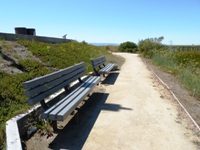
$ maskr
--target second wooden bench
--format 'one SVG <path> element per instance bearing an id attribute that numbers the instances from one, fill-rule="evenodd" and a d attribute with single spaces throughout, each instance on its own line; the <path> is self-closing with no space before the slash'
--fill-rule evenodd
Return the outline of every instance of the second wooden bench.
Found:
<path id="1" fill-rule="evenodd" d="M 107 74 L 112 70 L 114 69 L 112 68 L 117 68 L 117 65 L 113 63 L 110 63 L 106 64 L 106 57 L 104 56 L 100 56 L 100 57 L 92 59 L 91 60 L 92 67 L 94 71 L 96 74 L 96 75 L 100 76 L 102 73 L 105 78 L 105 74 Z"/>

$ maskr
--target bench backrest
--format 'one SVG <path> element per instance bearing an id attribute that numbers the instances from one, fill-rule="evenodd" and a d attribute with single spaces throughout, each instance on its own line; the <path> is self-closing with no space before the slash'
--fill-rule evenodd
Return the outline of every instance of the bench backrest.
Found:
<path id="1" fill-rule="evenodd" d="M 25 93 L 28 98 L 28 104 L 31 105 L 43 100 L 50 95 L 54 93 L 60 89 L 64 87 L 66 87 L 72 82 L 78 79 L 86 73 L 86 68 L 84 62 L 72 66 L 65 69 L 60 70 L 35 79 L 27 81 L 23 83 L 23 87 L 26 89 Z"/>
<path id="2" fill-rule="evenodd" d="M 106 57 L 104 56 L 102 56 L 97 58 L 91 59 L 91 63 L 93 68 L 96 68 L 100 66 L 105 64 L 106 61 Z"/>

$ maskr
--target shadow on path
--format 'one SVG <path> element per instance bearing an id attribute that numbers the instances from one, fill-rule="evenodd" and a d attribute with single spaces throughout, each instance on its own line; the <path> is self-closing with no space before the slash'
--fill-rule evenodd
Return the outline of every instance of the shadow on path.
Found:
<path id="1" fill-rule="evenodd" d="M 121 109 L 126 110 L 133 110 L 130 108 L 122 107 L 121 105 L 115 104 L 107 104 L 105 103 L 109 95 L 108 93 L 93 93 L 92 95 L 85 103 L 81 108 L 77 114 L 75 114 L 79 116 L 74 116 L 72 120 L 62 129 L 54 140 L 49 144 L 49 148 L 56 150 L 65 149 L 70 149 L 77 150 L 82 149 L 82 148 L 90 133 L 99 115 L 102 110 L 113 111 L 117 112 L 121 110 Z M 77 123 L 77 119 L 78 117 L 78 121 Z"/>
<path id="2" fill-rule="evenodd" d="M 119 75 L 119 73 L 117 72 L 113 72 L 109 74 L 103 82 L 102 80 L 102 84 L 105 84 L 114 85 Z"/>

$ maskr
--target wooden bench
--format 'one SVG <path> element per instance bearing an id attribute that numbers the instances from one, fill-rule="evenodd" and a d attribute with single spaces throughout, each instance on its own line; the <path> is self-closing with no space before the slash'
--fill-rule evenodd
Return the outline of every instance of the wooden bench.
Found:
<path id="1" fill-rule="evenodd" d="M 86 72 L 86 68 L 84 62 L 72 66 L 52 73 L 23 83 L 23 87 L 25 88 L 25 93 L 28 98 L 28 104 L 31 105 L 36 104 L 34 103 L 40 102 L 44 110 L 40 116 L 44 119 L 49 119 L 53 121 L 54 125 L 53 124 L 54 129 L 57 129 L 57 121 L 64 121 L 67 117 L 67 116 L 71 114 L 84 98 L 88 96 L 91 92 L 94 87 L 99 83 L 100 79 L 100 77 L 96 76 L 90 76 L 83 79 L 81 79 Z M 64 88 L 66 93 L 65 97 L 64 97 L 51 106 L 48 106 L 44 99 L 58 91 L 63 88 Z M 69 84 L 77 80 L 78 81 L 75 87 L 75 88 L 70 87 Z"/>
<path id="2" fill-rule="evenodd" d="M 105 78 L 105 74 L 107 74 L 112 70 L 114 69 L 112 68 L 117 68 L 117 65 L 113 63 L 108 63 L 106 66 L 105 62 L 106 64 L 106 57 L 104 56 L 100 56 L 100 57 L 92 59 L 91 60 L 92 68 L 93 68 L 96 75 L 100 76 L 102 73 Z"/>

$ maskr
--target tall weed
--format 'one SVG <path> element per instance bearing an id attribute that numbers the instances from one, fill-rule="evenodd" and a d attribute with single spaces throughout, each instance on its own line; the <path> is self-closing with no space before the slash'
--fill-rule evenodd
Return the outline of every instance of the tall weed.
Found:
<path id="1" fill-rule="evenodd" d="M 183 69 L 180 73 L 180 78 L 182 82 L 185 86 L 187 88 L 191 91 L 191 95 L 194 97 L 200 97 L 200 80 L 199 76 L 198 76 L 192 72 L 192 70 L 190 68 L 187 68 Z"/>
<path id="2" fill-rule="evenodd" d="M 200 98 L 200 73 L 200 51 L 170 51 L 166 50 L 158 53 L 154 53 L 152 59 L 155 64 L 162 67 L 165 71 L 169 72 L 177 76 L 180 80 L 183 85 L 190 91 L 192 95 L 198 98 Z"/>

